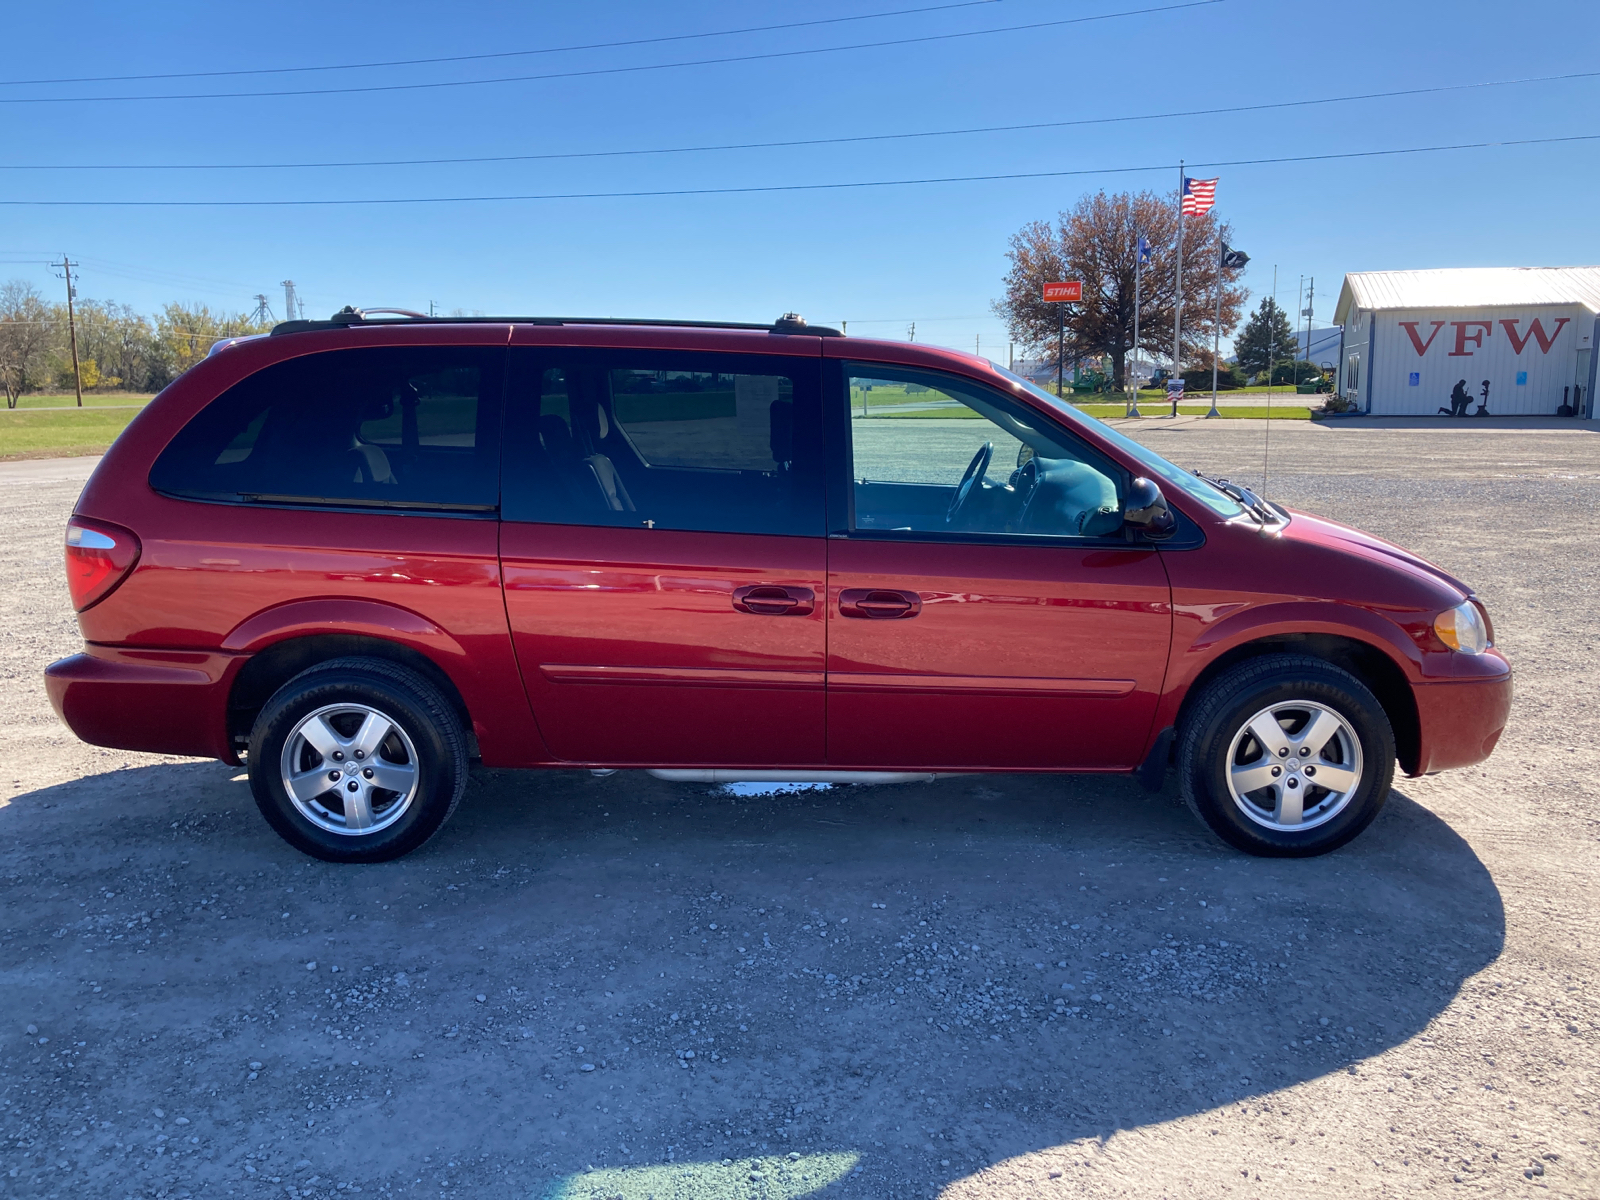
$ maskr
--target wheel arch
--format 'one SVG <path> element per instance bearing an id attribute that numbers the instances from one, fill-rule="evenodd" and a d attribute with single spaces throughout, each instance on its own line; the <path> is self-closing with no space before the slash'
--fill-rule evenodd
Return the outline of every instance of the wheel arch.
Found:
<path id="1" fill-rule="evenodd" d="M 1386 651 L 1360 639 L 1321 632 L 1275 633 L 1231 647 L 1207 664 L 1191 681 L 1180 705 L 1175 724 L 1181 729 L 1194 702 L 1214 678 L 1239 663 L 1270 654 L 1294 654 L 1318 658 L 1351 673 L 1373 692 L 1386 713 L 1394 734 L 1397 758 L 1403 770 L 1412 775 L 1421 755 L 1420 723 L 1414 693 L 1404 671 Z"/>
<path id="2" fill-rule="evenodd" d="M 325 632 L 286 637 L 271 643 L 252 655 L 235 676 L 228 698 L 227 716 L 229 744 L 238 749 L 248 744 L 250 731 L 262 706 L 284 684 L 302 672 L 327 660 L 354 656 L 375 658 L 406 666 L 432 683 L 451 705 L 469 739 L 469 752 L 476 757 L 471 715 L 462 694 L 452 678 L 437 662 L 413 646 L 369 634 Z"/>

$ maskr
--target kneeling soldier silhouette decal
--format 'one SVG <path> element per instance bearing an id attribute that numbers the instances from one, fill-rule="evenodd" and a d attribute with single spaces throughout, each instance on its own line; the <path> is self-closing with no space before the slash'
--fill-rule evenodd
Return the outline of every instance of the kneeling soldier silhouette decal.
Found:
<path id="1" fill-rule="evenodd" d="M 1459 379 L 1453 389 L 1450 397 L 1451 407 L 1447 409 L 1442 407 L 1438 408 L 1438 414 L 1453 417 L 1465 417 L 1473 399 L 1466 389 L 1466 379 Z"/>

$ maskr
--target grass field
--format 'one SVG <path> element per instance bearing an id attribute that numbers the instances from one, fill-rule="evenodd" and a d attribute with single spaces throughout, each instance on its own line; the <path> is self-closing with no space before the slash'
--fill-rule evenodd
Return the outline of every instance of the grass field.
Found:
<path id="1" fill-rule="evenodd" d="M 85 394 L 83 401 L 84 407 L 117 407 L 134 406 L 141 407 L 153 397 L 147 393 L 105 392 Z M 64 394 L 25 394 L 18 401 L 17 410 L 47 408 L 67 408 L 76 407 L 76 398 L 74 393 L 69 392 Z"/>
<path id="2" fill-rule="evenodd" d="M 1218 409 L 1221 419 L 1261 419 L 1310 420 L 1312 410 L 1303 404 L 1288 403 L 1286 398 L 1286 403 L 1268 405 L 1220 405 Z M 1098 418 L 1123 417 L 1127 411 L 1123 403 L 1107 404 L 1078 403 L 1074 405 L 1085 414 Z M 1146 417 L 1168 416 L 1171 412 L 1170 402 L 1156 403 L 1141 403 L 1139 409 L 1140 415 Z M 1178 410 L 1179 416 L 1203 416 L 1210 411 L 1209 396 L 1204 404 L 1180 404 Z"/>
<path id="3" fill-rule="evenodd" d="M 67 457 L 102 453 L 141 409 L 137 407 L 89 406 L 82 409 L 39 406 L 0 411 L 0 461 L 23 458 Z"/>

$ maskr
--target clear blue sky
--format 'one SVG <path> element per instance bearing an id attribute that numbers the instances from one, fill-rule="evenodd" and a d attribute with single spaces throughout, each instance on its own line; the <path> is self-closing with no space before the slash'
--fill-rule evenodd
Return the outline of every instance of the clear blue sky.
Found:
<path id="1" fill-rule="evenodd" d="M 1589 0 L 1522 5 L 1354 0 L 1336 6 L 1229 0 L 1205 6 L 1019 32 L 675 69 L 360 95 L 0 105 L 0 164 L 292 162 L 560 153 L 895 133 L 1159 112 L 1600 70 L 1600 10 Z M 245 311 L 262 291 L 282 316 L 282 278 L 296 279 L 312 316 L 347 303 L 494 312 L 770 319 L 788 309 L 862 333 L 938 342 L 1005 358 L 1005 329 L 987 312 L 1000 287 L 1007 236 L 1029 219 L 1051 217 L 1089 190 L 1172 189 L 1175 171 L 796 193 L 329 208 L 0 208 L 0 277 L 28 277 L 53 294 L 61 285 L 36 260 L 65 249 L 82 262 L 80 295 L 129 302 L 146 311 L 175 298 Z M 1125 167 L 1596 133 L 1600 78 L 1242 114 L 842 145 L 515 163 L 242 171 L 0 170 L 0 199 L 309 199 L 713 188 Z M 1220 176 L 1219 209 L 1253 259 L 1246 281 L 1255 298 L 1270 289 L 1274 262 L 1287 308 L 1301 274 L 1317 277 L 1319 323 L 1327 322 L 1344 271 L 1466 265 L 1552 265 L 1600 262 L 1600 143 L 1587 142 L 1294 165 L 1197 168 Z M 578 5 L 308 4 L 150 3 L 21 4 L 9 11 L 3 80 L 252 69 L 548 48 L 922 7 L 931 0 L 821 0 L 805 5 L 698 0 L 677 6 L 604 0 Z M 252 91 L 401 84 L 601 69 L 849 45 L 1162 7 L 1172 0 L 999 0 L 992 4 L 794 30 L 464 63 L 205 79 L 0 87 L 0 98 Z"/>

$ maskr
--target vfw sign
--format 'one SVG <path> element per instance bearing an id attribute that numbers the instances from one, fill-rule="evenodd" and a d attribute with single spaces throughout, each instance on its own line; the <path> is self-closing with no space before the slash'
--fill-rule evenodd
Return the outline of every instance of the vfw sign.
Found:
<path id="1" fill-rule="evenodd" d="M 1554 319 L 1554 328 L 1546 332 L 1542 318 L 1535 317 L 1528 320 L 1526 332 L 1519 331 L 1519 322 L 1516 318 L 1453 320 L 1433 320 L 1425 337 L 1419 330 L 1423 323 L 1419 320 L 1397 322 L 1405 330 L 1418 357 L 1425 357 L 1439 333 L 1447 324 L 1454 329 L 1453 346 L 1448 352 L 1448 357 L 1470 357 L 1483 348 L 1485 339 L 1493 333 L 1496 323 L 1503 329 L 1514 353 L 1520 356 L 1531 340 L 1537 343 L 1539 353 L 1548 355 L 1563 330 L 1572 320 L 1565 316 Z"/>
<path id="2" fill-rule="evenodd" d="M 1472 396 L 1474 413 L 1481 400 L 1484 382 L 1489 383 L 1488 411 L 1497 415 L 1553 413 L 1563 401 L 1563 390 L 1574 383 L 1579 310 L 1564 306 L 1532 309 L 1503 309 L 1464 313 L 1400 313 L 1378 318 L 1371 363 L 1374 413 L 1430 415 L 1451 407 L 1451 394 L 1459 385 Z"/>

